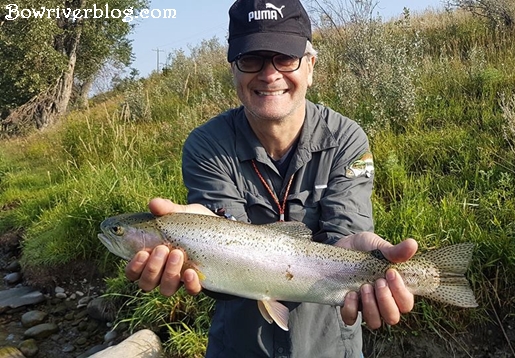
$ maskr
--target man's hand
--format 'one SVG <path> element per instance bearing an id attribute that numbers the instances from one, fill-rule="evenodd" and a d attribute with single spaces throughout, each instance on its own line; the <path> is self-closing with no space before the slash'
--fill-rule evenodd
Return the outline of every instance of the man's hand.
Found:
<path id="1" fill-rule="evenodd" d="M 378 279 L 374 285 L 368 284 L 363 285 L 360 290 L 363 317 L 368 327 L 374 329 L 381 327 L 382 321 L 390 325 L 398 324 L 402 313 L 406 313 L 412 310 L 414 303 L 414 296 L 407 290 L 401 277 L 395 270 L 391 269 L 386 272 L 386 279 Z M 335 245 L 353 250 L 364 251 L 370 251 L 379 249 L 388 260 L 395 263 L 407 261 L 415 254 L 418 248 L 417 242 L 412 239 L 408 239 L 396 245 L 395 246 L 373 233 L 366 232 L 352 235 L 338 241 Z M 345 305 L 341 309 L 342 319 L 346 324 L 351 325 L 355 323 L 358 315 L 359 297 L 356 292 L 349 292 L 345 299 Z"/>
<path id="2" fill-rule="evenodd" d="M 159 245 L 150 252 L 144 251 L 139 251 L 126 266 L 125 271 L 126 276 L 129 280 L 134 281 L 138 280 L 138 286 L 145 291 L 150 291 L 160 285 L 160 293 L 166 296 L 171 296 L 178 290 L 183 282 L 187 292 L 193 295 L 197 294 L 201 291 L 201 287 L 197 273 L 192 269 L 187 269 L 181 273 L 186 258 L 184 253 L 180 250 L 170 250 L 167 246 Z M 149 201 L 149 209 L 155 215 L 159 216 L 175 212 L 184 212 L 201 214 L 214 215 L 210 210 L 200 204 L 182 205 L 176 204 L 166 199 L 156 198 Z"/>

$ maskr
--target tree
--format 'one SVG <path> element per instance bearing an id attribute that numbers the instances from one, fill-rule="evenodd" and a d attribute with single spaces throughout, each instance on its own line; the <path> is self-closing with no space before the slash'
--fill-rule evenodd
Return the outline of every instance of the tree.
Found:
<path id="1" fill-rule="evenodd" d="M 0 88 L 7 89 L 0 94 L 0 114 L 6 118 L 1 121 L 3 132 L 14 133 L 27 126 L 42 128 L 52 124 L 60 115 L 66 113 L 70 100 L 74 83 L 80 83 L 85 90 L 105 61 L 113 58 L 128 66 L 132 49 L 127 37 L 133 27 L 130 23 L 122 20 L 132 11 L 136 12 L 148 5 L 148 0 L 99 0 L 94 2 L 90 0 L 20 0 L 13 4 L 0 5 Z"/>
<path id="2" fill-rule="evenodd" d="M 132 46 L 127 36 L 134 26 L 129 23 L 118 20 L 119 21 L 112 21 L 107 27 L 104 21 L 90 21 L 85 23 L 83 31 L 89 35 L 84 36 L 78 47 L 78 58 L 75 78 L 76 82 L 78 107 L 84 107 L 87 105 L 87 96 L 92 86 L 96 76 L 105 64 L 109 62 L 110 66 L 119 67 L 128 67 L 132 61 Z M 147 5 L 146 2 L 133 0 L 129 1 L 110 1 L 108 2 L 111 7 L 136 6 L 140 8 Z M 98 60 L 103 58 L 103 62 Z"/>
<path id="3" fill-rule="evenodd" d="M 513 27 L 515 24 L 515 2 L 512 0 L 447 0 L 446 5 L 448 8 L 457 7 L 468 11 L 472 13 L 486 18 L 495 24 L 500 24 L 509 27 Z"/>

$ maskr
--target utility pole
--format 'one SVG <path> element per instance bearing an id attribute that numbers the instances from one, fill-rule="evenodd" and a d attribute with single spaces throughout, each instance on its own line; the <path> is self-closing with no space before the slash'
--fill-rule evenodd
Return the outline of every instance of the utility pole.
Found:
<path id="1" fill-rule="evenodd" d="M 165 52 L 164 50 L 160 50 L 159 48 L 155 49 L 152 49 L 153 52 L 154 50 L 157 54 L 156 69 L 158 74 L 160 69 L 159 66 L 160 66 L 159 55 L 160 52 Z"/>

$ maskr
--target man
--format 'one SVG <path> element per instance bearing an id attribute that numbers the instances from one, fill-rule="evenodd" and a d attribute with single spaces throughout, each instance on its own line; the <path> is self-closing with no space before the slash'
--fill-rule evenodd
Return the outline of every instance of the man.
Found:
<path id="1" fill-rule="evenodd" d="M 304 222 L 313 232 L 313 240 L 361 251 L 380 249 L 387 258 L 396 262 L 408 260 L 417 250 L 416 241 L 409 239 L 394 247 L 373 233 L 371 195 L 373 179 L 373 164 L 366 136 L 356 123 L 325 107 L 316 105 L 306 100 L 306 91 L 312 83 L 316 54 L 311 45 L 311 25 L 307 14 L 298 0 L 283 0 L 279 6 L 262 0 L 239 0 L 230 9 L 228 60 L 231 66 L 237 92 L 243 106 L 221 114 L 192 132 L 184 145 L 183 174 L 190 205 L 181 206 L 164 199 L 153 199 L 148 206 L 155 215 L 181 211 L 231 216 L 238 220 L 259 224 L 283 220 Z M 361 318 L 357 308 L 361 302 L 363 317 L 370 328 L 378 328 L 383 322 L 396 325 L 402 312 L 409 312 L 413 306 L 413 296 L 405 288 L 402 280 L 394 270 L 388 270 L 386 278 L 363 286 L 359 295 L 354 292 L 347 294 L 343 308 L 307 303 L 286 303 L 290 310 L 289 331 L 284 331 L 274 324 L 269 324 L 262 318 L 255 301 L 234 297 L 218 297 L 209 337 L 206 357 L 362 357 Z M 140 251 L 126 267 L 126 276 L 132 280 L 138 280 L 141 289 L 150 290 L 160 285 L 161 294 L 173 295 L 183 282 L 188 293 L 197 294 L 201 289 L 199 278 L 193 269 L 180 274 L 184 258 L 181 251 L 159 246 L 150 253 Z"/>

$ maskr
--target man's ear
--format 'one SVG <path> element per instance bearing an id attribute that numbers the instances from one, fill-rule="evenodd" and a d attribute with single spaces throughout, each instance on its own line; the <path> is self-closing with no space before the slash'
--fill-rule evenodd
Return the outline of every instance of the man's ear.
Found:
<path id="1" fill-rule="evenodd" d="M 307 78 L 308 83 L 308 87 L 312 87 L 311 86 L 313 82 L 313 74 L 314 68 L 316 61 L 316 57 L 314 56 L 308 56 L 306 57 L 308 68 L 308 80 Z"/>

